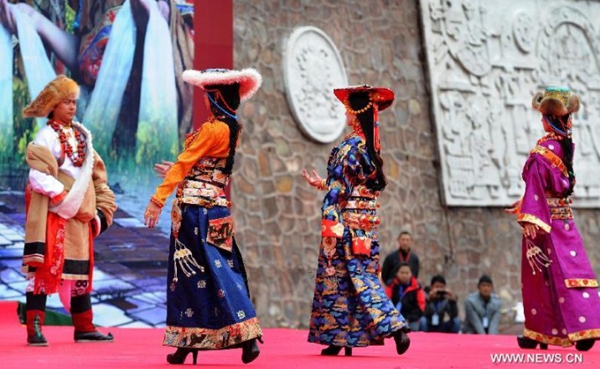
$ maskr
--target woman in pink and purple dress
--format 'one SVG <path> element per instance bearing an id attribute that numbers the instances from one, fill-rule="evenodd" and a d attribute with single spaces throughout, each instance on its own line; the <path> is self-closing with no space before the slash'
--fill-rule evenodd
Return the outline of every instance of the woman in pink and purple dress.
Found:
<path id="1" fill-rule="evenodd" d="M 579 351 L 588 351 L 600 336 L 600 300 L 597 289 L 598 284 L 583 245 L 582 239 L 574 222 L 570 206 L 575 180 L 573 165 L 574 147 L 571 134 L 572 116 L 579 108 L 579 98 L 566 87 L 548 87 L 543 94 L 539 92 L 533 99 L 533 107 L 542 113 L 542 123 L 547 134 L 538 141 L 525 164 L 522 175 L 526 185 L 525 195 L 516 207 L 510 210 L 518 215 L 518 221 L 523 229 L 522 248 L 522 291 L 525 314 L 525 327 L 523 335 L 518 337 L 518 343 L 521 348 L 534 349 L 539 344 L 541 349 L 546 349 L 548 344 L 566 347 L 574 344 Z"/>

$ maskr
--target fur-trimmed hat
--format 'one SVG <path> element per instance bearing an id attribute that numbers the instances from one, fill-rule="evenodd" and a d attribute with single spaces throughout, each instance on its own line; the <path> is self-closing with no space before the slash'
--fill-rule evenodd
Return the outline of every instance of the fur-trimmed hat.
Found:
<path id="1" fill-rule="evenodd" d="M 28 105 L 22 111 L 24 117 L 46 117 L 53 111 L 57 104 L 66 99 L 73 99 L 75 100 L 79 98 L 79 85 L 73 80 L 63 75 L 59 75 L 55 79 L 48 83 L 35 99 Z"/>
<path id="2" fill-rule="evenodd" d="M 553 87 L 547 87 L 543 93 L 539 92 L 533 98 L 532 103 L 532 107 L 547 116 L 561 117 L 578 111 L 580 107 L 579 96 L 572 94 L 571 90 L 567 87 Z"/>
<path id="3" fill-rule="evenodd" d="M 186 82 L 205 89 L 205 86 L 224 85 L 239 83 L 240 87 L 239 90 L 240 100 L 244 101 L 250 98 L 259 88 L 262 82 L 262 77 L 256 69 L 250 68 L 240 70 L 220 69 L 208 69 L 200 71 L 196 70 L 187 70 L 183 72 L 182 79 Z"/>

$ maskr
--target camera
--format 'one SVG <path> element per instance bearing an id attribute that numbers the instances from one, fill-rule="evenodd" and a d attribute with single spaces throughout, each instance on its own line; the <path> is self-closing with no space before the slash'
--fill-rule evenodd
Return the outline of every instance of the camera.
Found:
<path id="1" fill-rule="evenodd" d="M 438 290 L 437 293 L 438 296 L 445 296 L 447 293 L 447 291 L 445 290 Z"/>

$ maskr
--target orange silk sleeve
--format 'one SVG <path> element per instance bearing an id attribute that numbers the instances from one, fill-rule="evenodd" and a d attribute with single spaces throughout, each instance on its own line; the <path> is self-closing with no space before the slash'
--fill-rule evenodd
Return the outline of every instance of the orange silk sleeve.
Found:
<path id="1" fill-rule="evenodd" d="M 200 128 L 196 136 L 178 157 L 176 161 L 167 173 L 162 183 L 158 186 L 154 195 L 152 196 L 153 202 L 163 205 L 175 188 L 185 177 L 197 161 L 201 158 L 207 156 L 222 158 L 227 157 L 229 150 L 229 128 L 225 123 L 218 121 L 204 123 Z"/>

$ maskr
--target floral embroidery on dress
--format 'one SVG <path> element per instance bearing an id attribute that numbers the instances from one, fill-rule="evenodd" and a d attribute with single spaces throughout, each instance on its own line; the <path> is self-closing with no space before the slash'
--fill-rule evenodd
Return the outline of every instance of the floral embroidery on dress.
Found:
<path id="1" fill-rule="evenodd" d="M 182 215 L 181 208 L 179 202 L 177 198 L 173 200 L 172 205 L 171 212 L 172 232 L 174 237 L 177 238 L 181 227 Z"/>
<path id="2" fill-rule="evenodd" d="M 208 220 L 209 222 L 206 241 L 218 247 L 227 251 L 231 252 L 233 245 L 233 218 L 230 216 L 221 218 Z"/>
<path id="3" fill-rule="evenodd" d="M 189 308 L 185 311 L 185 315 L 190 318 L 194 315 L 194 311 L 190 308 Z"/>

